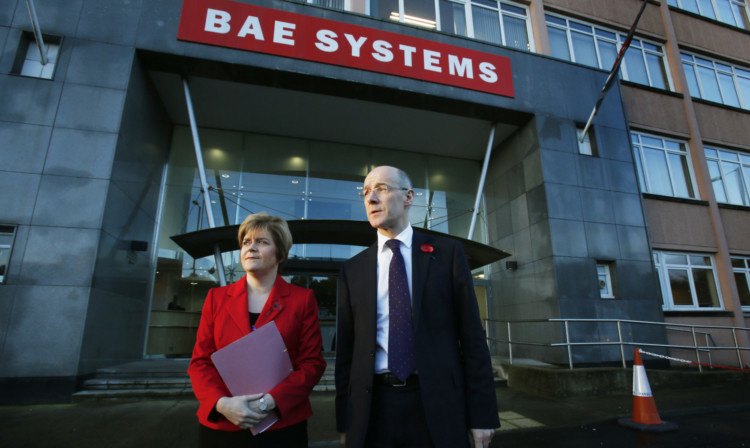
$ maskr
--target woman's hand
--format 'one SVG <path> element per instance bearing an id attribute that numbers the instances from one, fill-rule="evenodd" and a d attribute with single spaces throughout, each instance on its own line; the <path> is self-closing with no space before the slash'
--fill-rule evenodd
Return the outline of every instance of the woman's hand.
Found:
<path id="1" fill-rule="evenodd" d="M 270 395 L 266 395 L 266 401 L 268 406 L 265 412 L 259 410 L 259 400 L 265 394 L 255 394 L 233 397 L 223 397 L 216 402 L 216 410 L 235 425 L 243 429 L 250 429 L 266 417 L 275 406 L 275 402 Z"/>

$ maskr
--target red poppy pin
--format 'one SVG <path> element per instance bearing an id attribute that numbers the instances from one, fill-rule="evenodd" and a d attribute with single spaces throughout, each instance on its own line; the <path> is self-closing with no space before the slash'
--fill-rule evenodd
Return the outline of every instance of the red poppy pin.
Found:
<path id="1" fill-rule="evenodd" d="M 431 245 L 427 244 L 423 244 L 420 248 L 422 252 L 428 253 L 432 253 L 434 250 L 434 249 Z"/>

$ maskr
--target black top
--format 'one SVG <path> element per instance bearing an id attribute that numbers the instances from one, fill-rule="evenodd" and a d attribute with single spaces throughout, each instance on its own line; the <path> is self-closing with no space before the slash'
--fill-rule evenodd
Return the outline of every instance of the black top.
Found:
<path id="1" fill-rule="evenodd" d="M 250 312 L 249 314 L 251 326 L 254 327 L 260 315 L 260 313 L 254 313 Z"/>

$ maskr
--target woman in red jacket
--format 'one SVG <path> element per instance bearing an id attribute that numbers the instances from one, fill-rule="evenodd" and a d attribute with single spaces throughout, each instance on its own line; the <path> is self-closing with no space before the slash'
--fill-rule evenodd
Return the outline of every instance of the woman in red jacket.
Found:
<path id="1" fill-rule="evenodd" d="M 241 263 L 247 275 L 232 285 L 210 289 L 204 304 L 196 342 L 188 371 L 194 392 L 201 405 L 197 413 L 200 424 L 200 446 L 210 447 L 227 446 L 307 448 L 307 420 L 312 414 L 309 394 L 322 376 L 326 364 L 322 356 L 322 342 L 318 318 L 318 307 L 312 291 L 289 284 L 278 275 L 280 265 L 287 259 L 293 238 L 284 219 L 263 213 L 249 215 L 239 228 L 238 238 L 241 249 Z M 275 322 L 287 348 L 294 371 L 276 387 L 267 393 L 232 397 L 219 375 L 210 358 L 212 353 L 271 321 Z M 249 430 L 271 412 L 277 413 L 279 420 L 265 431 L 255 436 Z"/>

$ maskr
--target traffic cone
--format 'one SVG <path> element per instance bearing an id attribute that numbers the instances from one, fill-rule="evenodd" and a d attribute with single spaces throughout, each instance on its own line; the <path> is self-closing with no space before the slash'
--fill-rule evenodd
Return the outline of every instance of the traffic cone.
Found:
<path id="1" fill-rule="evenodd" d="M 651 431 L 660 432 L 676 430 L 677 424 L 662 421 L 657 410 L 651 390 L 641 358 L 639 350 L 636 348 L 634 353 L 633 380 L 633 411 L 631 419 L 624 418 L 618 419 L 618 423 L 623 426 L 644 431 Z"/>

